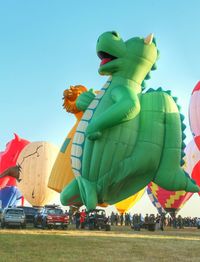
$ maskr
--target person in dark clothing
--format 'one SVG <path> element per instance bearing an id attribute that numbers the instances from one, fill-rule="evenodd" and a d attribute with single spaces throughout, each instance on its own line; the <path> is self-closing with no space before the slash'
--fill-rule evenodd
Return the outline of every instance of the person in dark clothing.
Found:
<path id="1" fill-rule="evenodd" d="M 80 225 L 80 212 L 77 210 L 75 214 L 75 219 L 76 229 L 79 229 Z"/>
<path id="2" fill-rule="evenodd" d="M 120 216 L 120 225 L 122 226 L 124 222 L 124 217 L 123 212 Z"/>

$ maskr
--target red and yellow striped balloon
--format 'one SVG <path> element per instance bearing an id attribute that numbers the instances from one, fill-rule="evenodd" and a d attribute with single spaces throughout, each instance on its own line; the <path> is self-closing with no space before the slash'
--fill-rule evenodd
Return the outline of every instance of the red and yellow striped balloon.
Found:
<path id="1" fill-rule="evenodd" d="M 168 212 L 173 212 L 175 213 L 179 211 L 183 206 L 190 198 L 193 194 L 193 193 L 182 191 L 169 191 L 162 188 L 155 184 L 156 183 L 151 182 L 148 186 L 152 193 L 164 209 Z"/>

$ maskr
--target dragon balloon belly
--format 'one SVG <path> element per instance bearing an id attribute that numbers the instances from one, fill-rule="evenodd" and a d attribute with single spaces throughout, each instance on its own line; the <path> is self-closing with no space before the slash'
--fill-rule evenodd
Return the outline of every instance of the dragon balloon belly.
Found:
<path id="1" fill-rule="evenodd" d="M 99 94 L 94 99 L 85 112 L 77 128 L 75 136 L 73 142 L 71 154 L 72 164 L 73 171 L 76 177 L 82 176 L 90 181 L 97 181 L 107 173 L 109 172 L 109 170 L 115 167 L 117 163 L 128 157 L 132 154 L 134 146 L 135 145 L 138 133 L 139 121 L 139 116 L 134 119 L 122 123 L 122 124 L 114 126 L 103 131 L 101 139 L 94 141 L 89 140 L 85 135 L 86 128 L 92 121 L 96 117 L 113 104 L 113 102 L 110 98 L 110 94 L 109 85 L 111 84 L 111 80 L 108 80 L 105 86 L 101 90 Z"/>

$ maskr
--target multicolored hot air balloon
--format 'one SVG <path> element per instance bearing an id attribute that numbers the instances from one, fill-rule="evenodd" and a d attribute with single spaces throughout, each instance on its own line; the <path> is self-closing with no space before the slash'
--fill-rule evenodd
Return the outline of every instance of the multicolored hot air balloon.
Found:
<path id="1" fill-rule="evenodd" d="M 18 158 L 17 162 L 21 167 L 20 177 L 21 181 L 17 183 L 17 185 L 23 194 L 25 198 L 31 205 L 36 206 L 42 206 L 49 203 L 59 196 L 56 192 L 48 188 L 47 186 L 52 167 L 55 161 L 56 157 L 58 153 L 58 148 L 50 143 L 41 141 L 43 142 L 34 142 L 29 144 L 23 149 Z"/>
<path id="2" fill-rule="evenodd" d="M 147 193 L 152 203 L 155 207 L 160 215 L 164 213 L 166 213 L 166 212 L 158 201 L 157 199 L 153 194 L 150 189 L 150 188 L 147 187 Z"/>
<path id="3" fill-rule="evenodd" d="M 168 191 L 162 188 L 155 184 L 156 183 L 150 182 L 152 183 L 148 184 L 148 187 L 154 196 L 158 201 L 165 211 L 170 213 L 170 214 L 173 218 L 176 214 L 191 197 L 194 194 L 190 192 L 180 191 Z"/>
<path id="4" fill-rule="evenodd" d="M 165 211 L 170 213 L 172 217 L 173 216 L 178 212 L 191 197 L 193 193 L 182 191 L 168 191 L 162 188 L 155 184 L 155 183 L 151 182 L 148 186 L 148 188 L 152 194 L 164 209 Z M 194 141 L 192 140 L 186 147 L 184 151 L 185 154 L 184 161 L 185 162 L 183 167 L 186 172 L 187 173 L 198 183 L 194 177 L 192 176 L 192 172 L 195 165 L 200 159 L 200 152 L 197 147 Z"/>
<path id="5" fill-rule="evenodd" d="M 200 151 L 200 81 L 199 81 L 193 90 L 191 95 L 189 107 L 189 115 L 190 127 L 194 137 L 194 139 Z"/>

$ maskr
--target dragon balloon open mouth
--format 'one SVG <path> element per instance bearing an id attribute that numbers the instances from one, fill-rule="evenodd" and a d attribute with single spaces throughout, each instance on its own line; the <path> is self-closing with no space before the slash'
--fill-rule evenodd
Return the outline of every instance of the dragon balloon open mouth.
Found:
<path id="1" fill-rule="evenodd" d="M 98 56 L 101 60 L 100 66 L 101 66 L 115 59 L 117 59 L 117 57 L 111 55 L 105 52 L 101 51 L 99 51 L 98 54 Z"/>

